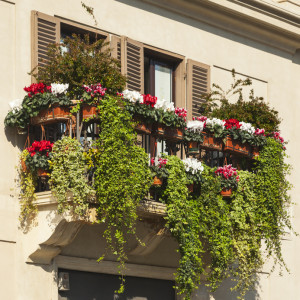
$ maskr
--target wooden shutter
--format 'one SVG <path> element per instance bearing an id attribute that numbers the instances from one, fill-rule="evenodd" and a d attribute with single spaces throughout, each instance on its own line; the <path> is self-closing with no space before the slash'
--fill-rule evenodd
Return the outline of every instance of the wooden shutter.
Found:
<path id="1" fill-rule="evenodd" d="M 127 83 L 126 87 L 131 90 L 135 90 L 143 94 L 144 92 L 144 53 L 143 44 L 139 42 L 130 39 L 126 37 L 121 37 L 121 69 L 123 74 L 127 76 Z"/>
<path id="2" fill-rule="evenodd" d="M 58 43 L 60 42 L 60 23 L 58 19 L 52 16 L 47 15 L 36 11 L 32 11 L 32 69 L 38 65 L 43 66 L 47 60 L 47 53 L 49 44 Z"/>
<path id="3" fill-rule="evenodd" d="M 201 115 L 199 111 L 200 106 L 204 101 L 202 96 L 210 91 L 210 66 L 199 62 L 188 59 L 187 62 L 187 101 L 188 119 L 192 119 L 192 117 L 196 117 Z"/>
<path id="4" fill-rule="evenodd" d="M 121 38 L 113 35 L 112 34 L 110 44 L 111 52 L 111 56 L 119 61 L 120 65 L 120 69 L 118 70 L 122 71 L 121 68 Z"/>

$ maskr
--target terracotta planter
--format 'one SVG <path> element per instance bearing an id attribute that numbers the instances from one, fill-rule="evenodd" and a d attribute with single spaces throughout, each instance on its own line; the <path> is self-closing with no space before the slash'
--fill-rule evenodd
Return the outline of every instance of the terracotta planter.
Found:
<path id="1" fill-rule="evenodd" d="M 194 184 L 188 184 L 187 187 L 189 192 L 192 193 L 194 189 Z"/>
<path id="2" fill-rule="evenodd" d="M 228 190 L 223 189 L 221 192 L 221 195 L 226 198 L 230 198 L 232 194 L 232 189 L 228 189 Z"/>
<path id="3" fill-rule="evenodd" d="M 97 107 L 92 105 L 84 104 L 82 107 L 82 118 L 85 119 L 95 119 L 97 117 L 98 111 Z"/>
<path id="4" fill-rule="evenodd" d="M 165 126 L 162 124 L 157 124 L 156 127 L 156 134 L 159 136 L 164 136 L 165 130 Z"/>
<path id="5" fill-rule="evenodd" d="M 150 135 L 152 132 L 152 123 L 147 123 L 143 120 L 140 118 L 134 118 L 134 122 L 136 122 L 135 130 L 139 133 L 141 134 L 145 134 Z"/>
<path id="6" fill-rule="evenodd" d="M 209 150 L 222 151 L 223 145 L 222 141 L 220 138 L 216 138 L 211 134 L 203 132 L 203 141 L 201 145 L 200 143 L 200 147 L 204 149 Z"/>
<path id="7" fill-rule="evenodd" d="M 37 172 L 38 177 L 48 177 L 48 172 L 42 169 L 38 169 Z"/>
<path id="8" fill-rule="evenodd" d="M 169 127 L 165 127 L 164 134 L 164 136 L 166 140 L 175 141 L 181 141 L 183 137 L 183 130 L 180 128 Z"/>
<path id="9" fill-rule="evenodd" d="M 259 155 L 259 148 L 257 147 L 253 147 L 252 150 L 252 158 L 258 157 Z"/>
<path id="10" fill-rule="evenodd" d="M 21 167 L 23 172 L 28 172 L 26 171 L 28 170 L 25 162 L 22 158 L 21 160 Z"/>
<path id="11" fill-rule="evenodd" d="M 161 179 L 156 176 L 155 176 L 153 180 L 153 184 L 151 185 L 155 186 L 159 186 L 162 185 L 163 181 L 162 183 L 162 179 Z"/>
<path id="12" fill-rule="evenodd" d="M 248 156 L 251 150 L 250 145 L 246 143 L 242 144 L 241 142 L 237 140 L 233 140 L 230 136 L 227 136 L 225 141 L 224 150 L 225 151 L 230 152 L 241 155 Z"/>
<path id="13" fill-rule="evenodd" d="M 200 153 L 199 149 L 198 142 L 190 141 L 190 143 L 189 141 L 187 145 L 188 149 L 188 154 L 198 154 Z"/>
<path id="14" fill-rule="evenodd" d="M 64 122 L 70 119 L 70 107 L 62 106 L 53 106 L 53 107 L 40 111 L 40 112 L 36 117 L 32 117 L 31 120 L 31 125 L 48 124 L 58 122 Z"/>

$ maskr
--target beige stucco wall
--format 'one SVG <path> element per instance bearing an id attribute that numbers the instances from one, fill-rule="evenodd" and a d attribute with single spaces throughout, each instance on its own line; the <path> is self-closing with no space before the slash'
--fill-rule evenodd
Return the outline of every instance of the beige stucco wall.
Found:
<path id="1" fill-rule="evenodd" d="M 288 148 L 289 159 L 294 168 L 291 178 L 294 188 L 291 193 L 293 201 L 299 204 L 300 184 L 300 162 L 297 158 L 299 145 L 297 138 L 300 127 L 300 105 L 298 101 L 300 97 L 299 81 L 300 69 L 300 53 L 295 54 L 283 51 L 251 38 L 234 34 L 229 25 L 227 30 L 200 22 L 194 19 L 139 1 L 86 0 L 86 4 L 95 8 L 95 13 L 100 29 L 120 35 L 124 35 L 147 44 L 171 51 L 210 65 L 212 73 L 212 82 L 225 85 L 229 82 L 230 74 L 229 70 L 234 69 L 241 74 L 252 77 L 256 94 L 263 97 L 279 111 L 283 120 L 281 129 L 284 138 L 290 141 Z M 10 190 L 15 186 L 14 180 L 16 173 L 15 168 L 19 147 L 23 147 L 24 139 L 4 130 L 3 121 L 8 109 L 8 101 L 24 96 L 23 87 L 30 84 L 30 77 L 26 74 L 31 68 L 31 44 L 30 19 L 31 9 L 45 13 L 62 17 L 85 24 L 93 25 L 93 21 L 82 8 L 79 0 L 53 0 L 49 6 L 49 1 L 17 0 L 12 3 L 0 0 L 0 37 L 3 45 L 0 49 L 1 72 L 0 77 L 0 125 L 1 153 L 0 157 L 2 169 L 0 184 L 0 299 L 34 300 L 39 299 L 57 299 L 57 289 L 55 279 L 55 264 L 49 266 L 26 264 L 27 257 L 37 249 L 39 244 L 47 240 L 53 232 L 58 221 L 46 208 L 40 213 L 38 225 L 25 235 L 18 227 L 18 211 L 17 198 L 9 197 L 16 192 Z M 275 274 L 270 277 L 262 273 L 260 293 L 263 300 L 300 299 L 300 290 L 296 287 L 300 277 L 300 262 L 297 255 L 300 249 L 300 239 L 293 236 L 283 241 L 284 255 L 292 274 L 281 277 Z M 228 288 L 230 284 L 225 283 L 220 290 L 210 297 L 203 286 L 195 294 L 194 299 L 214 299 L 219 300 L 234 299 Z M 84 235 L 64 249 L 64 255 L 83 255 L 79 246 L 84 240 Z M 293 222 L 296 230 L 300 232 L 300 205 L 293 207 Z M 139 264 L 147 263 L 140 257 L 131 259 Z M 286 29 L 293 29 L 289 23 Z M 247 298 L 253 300 L 253 293 Z M 280 25 L 277 19 L 273 22 Z M 153 262 L 156 254 L 152 255 Z"/>

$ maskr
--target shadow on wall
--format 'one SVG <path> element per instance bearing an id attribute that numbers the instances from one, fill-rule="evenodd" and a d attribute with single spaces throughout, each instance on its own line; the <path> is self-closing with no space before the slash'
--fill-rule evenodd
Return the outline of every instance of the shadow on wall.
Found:
<path id="1" fill-rule="evenodd" d="M 209 288 L 206 287 L 204 281 L 202 284 L 194 294 L 192 299 L 197 300 L 232 300 L 237 299 L 238 295 L 238 293 L 231 291 L 231 287 L 232 289 L 234 285 L 231 283 L 233 283 L 230 279 L 226 279 L 221 285 L 217 290 L 217 291 L 213 293 L 209 293 Z M 248 292 L 245 297 L 245 300 L 262 300 L 259 295 L 257 291 L 258 289 L 259 291 L 260 286 L 261 285 L 257 284 L 256 289 Z"/>
<path id="2" fill-rule="evenodd" d="M 18 148 L 21 152 L 24 148 L 25 143 L 27 138 L 27 134 L 21 135 L 16 133 L 16 129 L 14 128 L 5 128 L 4 131 L 8 142 L 10 142 L 14 147 L 18 147 Z"/>
<path id="3" fill-rule="evenodd" d="M 191 18 L 186 17 L 159 7 L 140 1 L 132 0 L 115 0 L 127 5 L 132 6 L 145 11 L 179 22 L 202 30 L 210 33 L 214 35 L 218 35 L 226 39 L 234 41 L 236 43 L 238 43 L 252 47 L 262 51 L 270 53 L 274 55 L 279 56 L 286 59 L 292 60 L 293 63 L 300 64 L 299 54 L 297 55 L 297 59 L 294 60 L 292 55 L 286 52 L 256 41 L 239 35 L 238 33 L 233 33 L 224 30 L 220 28 L 214 27 L 203 22 L 203 23 L 200 22 Z M 220 47 L 220 51 L 223 51 L 222 47 Z M 167 31 L 166 34 L 170 34 Z"/>
<path id="4" fill-rule="evenodd" d="M 300 64 L 300 49 L 297 49 L 293 57 L 292 62 L 296 64 Z"/>

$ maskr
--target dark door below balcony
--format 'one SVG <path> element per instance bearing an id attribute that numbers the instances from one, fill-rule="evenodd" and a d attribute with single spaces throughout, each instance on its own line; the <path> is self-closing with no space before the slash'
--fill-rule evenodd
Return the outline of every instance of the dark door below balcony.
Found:
<path id="1" fill-rule="evenodd" d="M 125 292 L 121 295 L 114 293 L 115 290 L 118 290 L 120 282 L 119 277 L 115 275 L 84 272 L 71 270 L 59 269 L 59 273 L 64 272 L 68 273 L 69 277 L 69 291 L 59 291 L 59 299 L 66 300 L 175 300 L 175 293 L 173 288 L 174 282 L 172 281 L 134 277 L 126 277 L 125 288 Z"/>

